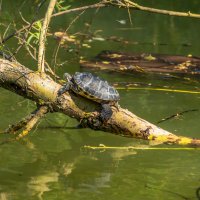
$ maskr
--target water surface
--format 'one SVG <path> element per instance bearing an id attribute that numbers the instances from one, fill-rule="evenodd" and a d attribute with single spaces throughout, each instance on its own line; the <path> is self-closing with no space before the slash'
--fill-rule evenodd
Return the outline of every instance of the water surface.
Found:
<path id="1" fill-rule="evenodd" d="M 144 146 L 149 144 L 145 141 L 121 137 L 107 133 L 85 129 L 73 129 L 79 122 L 61 114 L 55 113 L 46 116 L 41 122 L 24 140 L 0 146 L 0 200 L 10 199 L 15 200 L 21 199 L 49 199 L 77 199 L 94 199 L 127 200 L 132 199 L 159 200 L 198 199 L 197 195 L 200 184 L 200 159 L 198 150 L 137 150 L 133 151 L 119 150 L 110 150 L 102 151 L 85 149 L 83 145 L 98 146 L 102 144 L 109 146 Z M 103 50 L 134 52 L 161 53 L 187 55 L 200 55 L 199 38 L 200 27 L 199 20 L 158 15 L 136 11 L 132 13 L 132 25 L 130 24 L 127 10 L 112 8 L 106 8 L 98 10 L 87 10 L 69 29 L 70 35 L 85 29 L 84 23 L 92 23 L 90 28 L 92 33 L 97 32 L 96 36 L 101 37 L 117 36 L 133 42 L 138 41 L 139 45 L 124 45 L 118 42 L 106 41 L 92 41 L 88 44 L 91 48 L 82 47 L 79 54 L 85 58 L 91 58 Z M 155 123 L 165 117 L 181 111 L 192 109 L 199 109 L 200 96 L 197 94 L 142 90 L 119 90 L 121 98 L 120 105 L 150 122 Z M 166 86 L 184 90 L 199 90 L 199 77 L 183 80 L 183 77 L 167 78 L 166 80 L 163 76 L 145 75 L 136 75 L 98 72 L 97 74 L 111 82 L 121 81 L 140 82 L 150 83 L 156 87 Z M 19 120 L 35 109 L 34 103 L 26 100 L 0 87 L 1 96 L 0 101 L 0 130 Z M 161 127 L 176 134 L 181 135 L 200 138 L 199 111 L 187 113 L 179 118 L 169 120 L 160 124 Z M 13 19 L 19 29 L 22 21 L 18 12 L 18 8 L 27 20 L 33 19 L 34 7 L 32 1 L 3 1 L 0 17 L 2 23 L 8 25 Z M 162 1 L 140 2 L 147 6 L 184 11 L 198 12 L 199 4 L 197 0 L 187 1 L 177 0 L 175 1 Z M 61 63 L 67 61 L 65 65 L 56 70 L 59 75 L 66 71 L 72 72 L 85 70 L 79 67 L 78 58 L 74 52 L 69 52 L 67 48 L 61 48 L 56 62 Z M 78 13 L 74 13 L 70 15 L 62 16 L 52 20 L 51 27 L 52 32 L 66 29 Z M 36 70 L 36 62 L 29 57 L 26 51 L 22 49 L 17 56 L 18 61 Z M 57 44 L 55 40 L 49 37 L 47 49 L 47 59 L 51 64 L 54 51 Z M 12 39 L 6 45 L 13 51 L 17 46 L 16 40 Z M 38 17 L 43 16 L 45 10 L 43 7 Z M 0 33 L 4 33 L 5 27 L 1 26 Z M 81 4 L 72 2 L 73 6 Z M 6 136 L 1 136 L 2 141 Z M 162 144 L 163 148 L 168 147 Z"/>

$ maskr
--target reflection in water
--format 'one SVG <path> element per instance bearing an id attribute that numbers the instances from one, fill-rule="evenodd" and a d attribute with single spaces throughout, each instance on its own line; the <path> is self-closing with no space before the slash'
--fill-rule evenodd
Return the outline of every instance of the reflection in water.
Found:
<path id="1" fill-rule="evenodd" d="M 75 167 L 75 163 L 74 162 L 72 163 L 64 164 L 63 167 L 63 175 L 65 176 L 69 176 L 67 175 L 71 174 Z"/>
<path id="2" fill-rule="evenodd" d="M 48 172 L 50 173 L 46 173 L 46 174 L 33 177 L 31 177 L 31 179 L 28 183 L 28 187 L 30 191 L 31 195 L 31 196 L 35 196 L 36 195 L 41 200 L 43 199 L 42 196 L 45 192 L 47 192 L 51 190 L 49 187 L 49 183 L 56 182 L 58 182 L 58 178 L 59 174 L 56 172 Z"/>
<path id="3" fill-rule="evenodd" d="M 1 193 L 0 194 L 0 200 L 8 200 L 9 198 L 8 199 L 8 194 L 3 192 Z"/>
<path id="4" fill-rule="evenodd" d="M 124 158 L 128 156 L 137 154 L 137 152 L 132 150 L 127 150 L 129 149 L 125 150 L 119 150 L 121 149 L 117 150 L 111 152 L 111 157 L 112 155 L 113 160 L 118 162 Z"/>
<path id="5" fill-rule="evenodd" d="M 99 189 L 104 188 L 108 188 L 111 186 L 108 184 L 111 180 L 111 173 L 102 173 L 101 172 L 100 177 L 95 178 L 93 183 L 92 184 L 84 183 L 80 184 L 80 187 L 79 192 L 101 193 Z"/>
<path id="6" fill-rule="evenodd" d="M 117 168 L 118 167 L 121 160 L 124 160 L 122 159 L 128 156 L 137 154 L 137 152 L 132 150 L 122 150 L 118 149 L 118 150 L 113 151 L 112 150 L 111 155 L 115 164 L 114 166 Z"/>

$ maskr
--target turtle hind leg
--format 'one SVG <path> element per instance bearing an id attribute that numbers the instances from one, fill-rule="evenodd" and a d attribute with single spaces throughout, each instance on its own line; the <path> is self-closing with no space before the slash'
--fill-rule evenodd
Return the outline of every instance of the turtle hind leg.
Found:
<path id="1" fill-rule="evenodd" d="M 100 117 L 102 121 L 106 121 L 110 119 L 112 115 L 112 113 L 113 113 L 110 105 L 108 104 L 102 104 L 102 108 L 101 112 Z"/>
<path id="2" fill-rule="evenodd" d="M 70 90 L 70 82 L 69 84 L 68 82 L 64 84 L 63 87 L 60 88 L 57 94 L 58 94 L 58 96 L 62 95 L 64 92 L 65 94 L 65 92 Z"/>

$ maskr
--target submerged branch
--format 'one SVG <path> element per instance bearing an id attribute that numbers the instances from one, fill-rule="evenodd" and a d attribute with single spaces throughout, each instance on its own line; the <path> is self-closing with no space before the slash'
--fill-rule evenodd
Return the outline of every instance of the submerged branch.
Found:
<path id="1" fill-rule="evenodd" d="M 37 110 L 34 111 L 30 114 L 15 124 L 9 126 L 6 130 L 1 133 L 5 134 L 16 134 L 17 130 L 18 131 L 27 125 L 27 124 L 34 116 Z"/>
<path id="2" fill-rule="evenodd" d="M 22 131 L 14 138 L 9 138 L 9 139 L 2 142 L 0 144 L 1 145 L 11 142 L 19 140 L 27 135 L 39 121 L 49 110 L 47 106 L 41 106 L 38 108 L 33 112 L 22 120 L 17 123 L 18 124 L 13 125 L 8 128 L 3 132 L 0 133 L 5 134 L 15 134 L 22 129 Z"/>
<path id="3" fill-rule="evenodd" d="M 48 107 L 46 106 L 42 106 L 38 108 L 35 113 L 33 117 L 28 121 L 27 122 L 25 126 L 23 127 L 23 131 L 14 139 L 18 140 L 27 135 L 37 123 L 48 111 Z"/>
<path id="4" fill-rule="evenodd" d="M 48 107 L 46 106 L 41 106 L 35 110 L 30 114 L 20 121 L 15 124 L 9 126 L 5 131 L 1 132 L 1 134 L 15 134 L 22 129 L 23 129 L 22 133 L 21 133 L 15 138 L 17 139 L 21 138 L 28 134 L 32 129 L 34 126 L 39 120 L 41 118 L 48 112 Z"/>
<path id="5" fill-rule="evenodd" d="M 95 57 L 97 58 L 88 61 L 86 60 L 81 60 L 80 63 L 82 67 L 84 67 L 96 70 L 98 69 L 105 70 L 120 72 L 137 73 L 135 72 L 144 73 L 163 73 L 170 74 L 168 73 L 179 74 L 200 74 L 200 58 L 193 56 L 178 56 L 161 54 L 133 53 L 116 52 L 108 51 L 103 51 Z"/>
<path id="6" fill-rule="evenodd" d="M 111 118 L 107 122 L 103 123 L 100 122 L 99 117 L 101 109 L 101 105 L 95 102 L 77 95 L 70 91 L 58 96 L 58 92 L 62 86 L 51 79 L 48 75 L 44 77 L 37 73 L 32 71 L 18 63 L 13 63 L 6 60 L 0 59 L 0 86 L 1 86 L 35 102 L 50 105 L 52 112 L 60 112 L 65 114 L 71 117 L 76 119 L 81 122 L 82 126 L 90 128 L 96 130 L 100 130 L 113 133 L 122 136 L 135 138 L 149 140 L 154 140 L 163 143 L 185 144 L 190 144 L 200 146 L 200 140 L 177 136 L 154 125 L 138 117 L 126 109 L 120 108 L 112 107 L 113 113 Z"/>

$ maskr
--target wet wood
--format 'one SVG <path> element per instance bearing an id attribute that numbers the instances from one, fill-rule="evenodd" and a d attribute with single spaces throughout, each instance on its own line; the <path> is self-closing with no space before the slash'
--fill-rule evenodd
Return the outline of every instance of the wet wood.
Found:
<path id="1" fill-rule="evenodd" d="M 81 60 L 80 63 L 82 67 L 89 68 L 95 70 L 99 69 L 119 72 L 123 72 L 136 73 L 136 72 L 143 73 L 166 73 L 175 74 L 173 73 L 180 74 L 200 74 L 200 57 L 190 56 L 167 55 L 157 54 L 153 54 L 141 53 L 143 54 L 133 53 L 114 52 L 108 51 L 104 51 L 97 55 L 95 59 L 91 60 Z"/>

